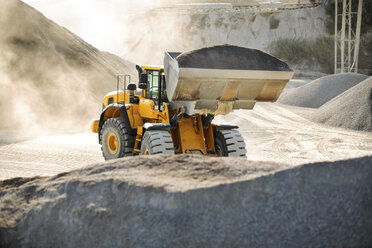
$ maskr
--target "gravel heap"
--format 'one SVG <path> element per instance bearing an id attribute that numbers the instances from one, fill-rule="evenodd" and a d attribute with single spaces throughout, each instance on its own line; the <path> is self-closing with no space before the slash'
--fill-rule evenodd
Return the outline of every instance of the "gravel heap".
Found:
<path id="1" fill-rule="evenodd" d="M 309 108 L 318 108 L 335 97 L 356 85 L 362 81 L 368 78 L 368 76 L 360 74 L 352 73 L 345 73 L 343 74 L 329 75 L 315 80 L 312 82 L 300 87 L 293 89 L 284 90 L 277 101 L 284 104 L 290 105 Z"/>
<path id="2" fill-rule="evenodd" d="M 312 121 L 323 123 L 332 126 L 354 129 L 355 130 L 372 131 L 372 77 L 371 77 L 351 88 L 325 104 L 314 112 L 311 116 Z"/>
<path id="3" fill-rule="evenodd" d="M 290 67 L 285 63 L 278 59 L 270 55 L 259 50 L 229 45 L 223 45 L 221 46 L 217 46 L 204 48 L 183 53 L 176 57 L 180 67 L 191 68 L 199 68 L 222 69 L 251 70 L 263 70 L 286 71 L 291 71 Z"/>
<path id="4" fill-rule="evenodd" d="M 0 183 L 0 247 L 187 247 L 368 247 L 372 242 L 372 157 L 367 157 L 343 161 L 311 164 L 294 167 L 268 162 L 254 162 L 241 159 L 221 158 L 181 155 L 126 158 L 89 166 L 82 169 L 60 174 L 54 177 L 10 180 Z"/>
<path id="5" fill-rule="evenodd" d="M 287 84 L 285 88 L 287 91 L 287 89 L 296 88 L 303 86 L 311 82 L 313 80 L 307 79 L 291 79 Z"/>

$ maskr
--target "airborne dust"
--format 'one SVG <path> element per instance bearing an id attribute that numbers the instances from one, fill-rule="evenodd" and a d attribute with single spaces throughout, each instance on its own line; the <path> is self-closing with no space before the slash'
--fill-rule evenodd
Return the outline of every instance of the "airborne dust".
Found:
<path id="1" fill-rule="evenodd" d="M 100 51 L 84 41 L 74 34 L 50 20 L 34 9 L 18 0 L 3 0 L 0 12 L 0 113 L 0 130 L 16 130 L 22 133 L 35 135 L 53 132 L 69 132 L 88 131 L 90 127 L 90 121 L 99 115 L 101 108 L 101 99 L 108 92 L 116 88 L 115 75 L 119 73 L 131 74 L 136 81 L 136 76 L 134 64 L 111 54 Z"/>

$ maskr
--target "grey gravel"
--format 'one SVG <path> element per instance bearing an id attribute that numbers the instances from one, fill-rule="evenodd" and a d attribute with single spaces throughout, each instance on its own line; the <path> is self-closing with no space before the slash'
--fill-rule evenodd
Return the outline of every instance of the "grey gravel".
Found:
<path id="1" fill-rule="evenodd" d="M 309 164 L 295 167 L 269 162 L 254 162 L 241 159 L 217 158 L 183 155 L 181 156 L 161 156 L 126 158 L 89 166 L 82 169 L 47 178 L 35 179 L 20 185 L 8 186 L 0 194 L 0 246 L 5 247 L 370 247 L 372 241 L 372 156 L 342 161 Z"/>
<path id="2" fill-rule="evenodd" d="M 354 73 L 346 73 L 342 74 L 329 75 L 322 77 L 300 87 L 287 89 L 283 91 L 278 100 L 279 103 L 290 105 L 309 108 L 318 108 L 335 97 L 356 85 L 364 80 L 368 78 L 368 76 L 360 74 Z"/>
<path id="3" fill-rule="evenodd" d="M 219 46 L 209 47 L 183 53 L 176 57 L 180 67 L 193 68 L 227 69 L 246 70 L 263 70 L 286 71 L 291 71 L 290 67 L 282 61 L 270 55 L 259 50 L 229 45 L 223 45 Z"/>
<path id="4" fill-rule="evenodd" d="M 355 130 L 372 131 L 372 77 L 369 78 L 358 84 L 325 104 L 311 115 L 312 121 L 323 123 L 332 126 L 354 129 Z"/>

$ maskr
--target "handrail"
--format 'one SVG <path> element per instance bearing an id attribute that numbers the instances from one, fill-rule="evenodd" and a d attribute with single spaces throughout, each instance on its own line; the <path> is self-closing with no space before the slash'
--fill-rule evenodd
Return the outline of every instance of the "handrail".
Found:
<path id="1" fill-rule="evenodd" d="M 127 87 L 127 83 L 129 84 L 131 80 L 131 75 L 127 74 L 117 74 L 117 88 L 116 93 L 117 91 L 117 97 L 116 102 L 119 103 L 119 92 L 120 82 L 122 81 L 124 85 L 123 93 L 124 95 L 124 105 L 125 107 L 125 102 L 126 98 L 125 93 Z"/>

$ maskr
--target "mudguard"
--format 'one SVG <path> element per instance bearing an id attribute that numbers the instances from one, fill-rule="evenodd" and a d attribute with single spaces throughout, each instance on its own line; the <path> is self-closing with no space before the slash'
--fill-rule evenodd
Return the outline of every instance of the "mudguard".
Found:
<path id="1" fill-rule="evenodd" d="M 120 110 L 122 117 L 124 121 L 128 131 L 129 135 L 134 136 L 136 135 L 137 131 L 137 129 L 133 129 L 131 126 L 128 115 L 126 106 L 123 104 L 114 103 L 109 105 L 102 111 L 102 112 L 100 116 L 99 124 L 98 128 L 98 132 L 99 142 L 101 145 L 101 130 L 105 120 L 105 113 L 110 109 L 116 109 Z M 119 116 L 111 116 L 114 117 L 121 117 Z"/>

